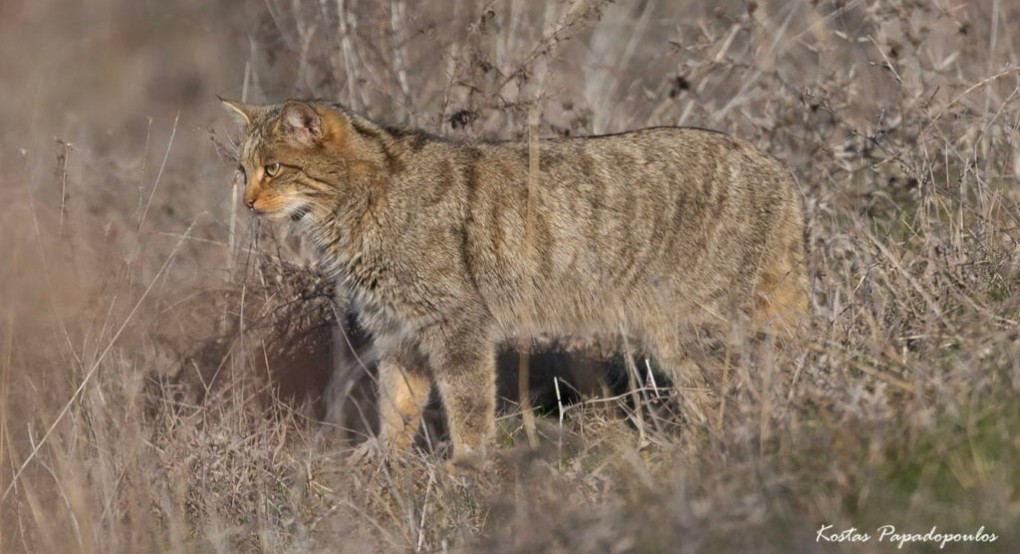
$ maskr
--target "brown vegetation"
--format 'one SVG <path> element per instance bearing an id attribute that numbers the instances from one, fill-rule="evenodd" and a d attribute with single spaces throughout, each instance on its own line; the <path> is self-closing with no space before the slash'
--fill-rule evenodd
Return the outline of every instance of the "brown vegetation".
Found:
<path id="1" fill-rule="evenodd" d="M 351 2 L 154 3 L 106 0 L 75 8 L 49 1 L 6 0 L 0 8 L 0 164 L 4 177 L 0 301 L 0 551 L 736 551 L 888 551 L 889 543 L 816 545 L 819 526 L 972 532 L 982 525 L 1000 537 L 991 545 L 963 545 L 975 551 L 1012 551 L 1020 540 L 1020 337 L 1019 76 L 1015 22 L 1020 9 L 1008 2 L 617 2 Z M 685 428 L 652 389 L 558 406 L 539 419 L 539 448 L 530 449 L 512 402 L 499 419 L 503 453 L 492 470 L 465 477 L 443 470 L 441 432 L 429 433 L 425 446 L 389 464 L 351 456 L 351 447 L 319 423 L 331 324 L 330 287 L 312 271 L 308 247 L 282 227 L 252 224 L 230 182 L 230 123 L 214 94 L 257 101 L 304 95 L 335 98 L 370 116 L 455 137 L 524 137 L 533 106 L 540 114 L 542 135 L 616 132 L 655 124 L 695 125 L 735 133 L 789 165 L 805 199 L 812 326 L 799 347 L 764 358 L 742 348 L 703 353 L 730 361 L 712 385 L 721 402 L 708 429 Z"/>

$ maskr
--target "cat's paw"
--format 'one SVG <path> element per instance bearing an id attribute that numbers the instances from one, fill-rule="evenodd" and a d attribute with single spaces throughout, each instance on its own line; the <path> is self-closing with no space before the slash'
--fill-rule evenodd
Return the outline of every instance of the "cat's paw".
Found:
<path id="1" fill-rule="evenodd" d="M 371 437 L 360 444 L 352 450 L 347 459 L 350 464 L 355 465 L 372 465 L 382 460 L 385 454 L 383 446 L 377 437 Z"/>
<path id="2" fill-rule="evenodd" d="M 449 475 L 456 477 L 471 477 L 476 476 L 484 472 L 489 465 L 488 460 L 482 455 L 475 453 L 468 453 L 455 456 L 445 462 L 444 467 Z"/>

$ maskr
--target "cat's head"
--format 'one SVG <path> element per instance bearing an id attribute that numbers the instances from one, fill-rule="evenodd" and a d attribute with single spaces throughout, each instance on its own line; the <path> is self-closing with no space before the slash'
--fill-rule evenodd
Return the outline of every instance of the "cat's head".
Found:
<path id="1" fill-rule="evenodd" d="M 291 100 L 281 104 L 265 105 L 244 104 L 220 99 L 224 105 L 243 126 L 238 155 L 237 182 L 244 184 L 244 203 L 257 213 L 275 220 L 290 218 L 296 220 L 330 209 L 336 196 L 343 193 L 342 187 L 351 180 L 353 170 L 363 164 L 356 148 L 352 148 L 353 137 L 349 117 L 338 108 L 324 103 Z"/>

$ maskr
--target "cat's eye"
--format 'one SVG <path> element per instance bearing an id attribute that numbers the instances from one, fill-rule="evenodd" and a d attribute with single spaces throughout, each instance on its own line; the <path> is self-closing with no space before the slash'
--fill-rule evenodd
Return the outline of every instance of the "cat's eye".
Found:
<path id="1" fill-rule="evenodd" d="M 243 186 L 247 184 L 247 177 L 246 172 L 243 166 L 239 165 L 235 172 L 235 182 L 240 185 Z"/>
<path id="2" fill-rule="evenodd" d="M 270 177 L 275 177 L 279 173 L 281 166 L 279 162 L 273 162 L 265 166 L 265 170 L 266 174 Z"/>

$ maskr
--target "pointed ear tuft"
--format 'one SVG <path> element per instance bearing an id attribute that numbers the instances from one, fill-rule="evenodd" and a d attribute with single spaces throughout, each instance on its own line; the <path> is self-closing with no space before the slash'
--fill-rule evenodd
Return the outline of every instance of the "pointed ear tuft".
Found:
<path id="1" fill-rule="evenodd" d="M 258 106 L 257 106 L 226 100 L 218 96 L 217 97 L 223 105 L 234 117 L 241 125 L 250 125 L 258 113 Z"/>
<path id="2" fill-rule="evenodd" d="M 324 136 L 323 121 L 321 116 L 312 106 L 305 102 L 290 100 L 285 103 L 281 111 L 281 118 L 282 128 L 289 141 L 301 146 L 313 146 L 322 142 Z"/>

